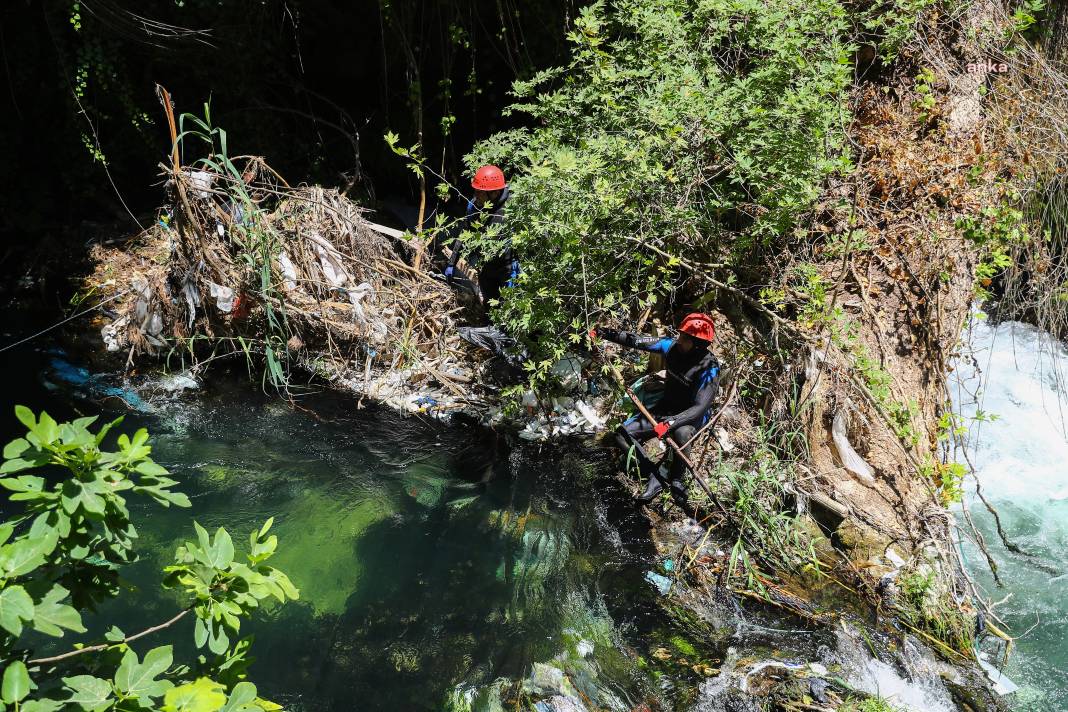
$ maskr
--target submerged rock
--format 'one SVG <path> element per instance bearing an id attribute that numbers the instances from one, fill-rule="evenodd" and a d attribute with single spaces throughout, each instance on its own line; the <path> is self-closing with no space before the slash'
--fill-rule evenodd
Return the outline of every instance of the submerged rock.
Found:
<path id="1" fill-rule="evenodd" d="M 587 712 L 587 708 L 578 699 L 568 696 L 554 696 L 546 700 L 539 701 L 534 705 L 534 709 L 538 712 Z"/>

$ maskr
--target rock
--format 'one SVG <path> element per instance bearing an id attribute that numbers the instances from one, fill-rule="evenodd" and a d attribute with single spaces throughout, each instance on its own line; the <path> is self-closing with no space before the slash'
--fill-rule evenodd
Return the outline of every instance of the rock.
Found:
<path id="1" fill-rule="evenodd" d="M 809 681 L 809 693 L 814 700 L 822 704 L 827 704 L 829 700 L 827 693 L 830 684 L 825 680 L 819 678 L 815 678 Z M 826 675 L 826 668 L 821 667 L 824 671 Z"/>
<path id="2" fill-rule="evenodd" d="M 553 696 L 551 698 L 537 702 L 533 708 L 538 712 L 588 712 L 587 708 L 577 698 L 569 696 Z"/>
<path id="3" fill-rule="evenodd" d="M 560 669 L 541 663 L 534 663 L 530 678 L 524 683 L 524 687 L 530 694 L 549 697 L 554 696 L 560 696 L 567 697 L 575 695 L 576 691 L 571 683 Z"/>

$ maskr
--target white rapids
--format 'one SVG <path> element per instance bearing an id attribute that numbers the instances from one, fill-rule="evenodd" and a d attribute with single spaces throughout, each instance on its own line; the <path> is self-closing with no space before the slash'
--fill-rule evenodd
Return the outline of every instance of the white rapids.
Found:
<path id="1" fill-rule="evenodd" d="M 969 570 L 993 602 L 1010 597 L 994 610 L 1020 639 L 1003 671 L 1019 688 L 1014 697 L 1014 709 L 1030 712 L 1061 712 L 1068 709 L 1068 600 L 1063 583 L 1068 571 L 1068 348 L 1032 326 L 1014 322 L 991 323 L 975 317 L 964 335 L 964 347 L 950 380 L 955 410 L 965 417 L 969 450 L 983 494 L 998 511 L 1009 540 L 1037 558 L 1031 560 L 1008 551 L 999 538 L 993 518 L 976 494 L 974 478 L 967 478 L 964 501 L 998 566 L 1005 588 L 996 585 L 981 553 L 966 534 L 962 551 Z M 992 654 L 987 661 L 1001 667 L 1001 661 Z"/>

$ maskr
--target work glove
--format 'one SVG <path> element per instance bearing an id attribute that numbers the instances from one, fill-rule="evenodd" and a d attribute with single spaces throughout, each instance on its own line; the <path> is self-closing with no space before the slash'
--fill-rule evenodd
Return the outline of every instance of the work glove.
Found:
<path id="1" fill-rule="evenodd" d="M 444 271 L 444 275 L 447 281 L 450 282 L 453 280 L 455 269 L 454 265 L 449 264 Z"/>
<path id="2" fill-rule="evenodd" d="M 658 439 L 663 439 L 668 432 L 671 426 L 670 422 L 663 421 L 655 424 L 653 429 Z"/>
<path id="3" fill-rule="evenodd" d="M 596 332 L 597 337 L 603 340 L 615 341 L 619 334 L 618 330 L 607 328 L 598 328 Z"/>

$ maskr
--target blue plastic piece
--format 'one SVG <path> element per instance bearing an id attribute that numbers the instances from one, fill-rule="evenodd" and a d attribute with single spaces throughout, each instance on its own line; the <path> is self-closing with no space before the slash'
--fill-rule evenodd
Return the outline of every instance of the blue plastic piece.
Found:
<path id="1" fill-rule="evenodd" d="M 81 388 L 98 397 L 119 397 L 132 407 L 138 410 L 147 410 L 147 405 L 139 395 L 131 390 L 109 385 L 103 382 L 99 376 L 91 374 L 87 369 L 75 365 L 61 358 L 53 357 L 50 362 L 52 373 L 57 380 Z"/>
<path id="2" fill-rule="evenodd" d="M 670 589 L 672 584 L 671 579 L 651 571 L 645 573 L 645 578 L 657 588 L 662 595 L 666 595 Z"/>

